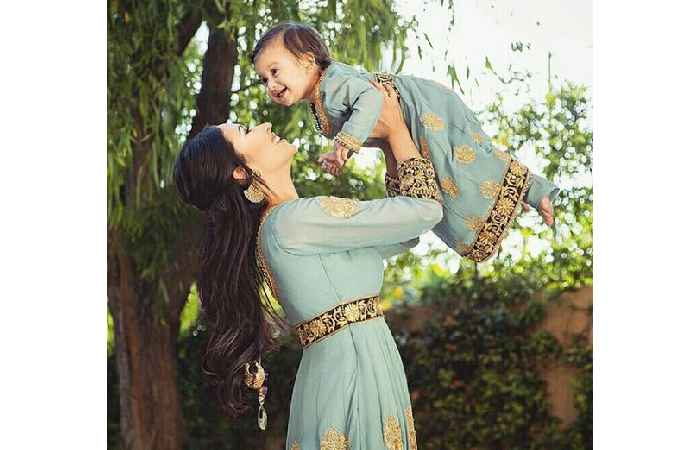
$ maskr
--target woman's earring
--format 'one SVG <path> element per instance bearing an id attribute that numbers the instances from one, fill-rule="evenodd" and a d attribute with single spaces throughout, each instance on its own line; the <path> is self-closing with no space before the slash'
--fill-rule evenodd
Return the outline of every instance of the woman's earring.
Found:
<path id="1" fill-rule="evenodd" d="M 249 187 L 244 190 L 244 194 L 247 199 L 251 202 L 256 204 L 261 202 L 264 198 L 264 194 L 258 185 L 258 183 L 253 179 L 250 184 Z M 256 172 L 254 172 L 259 178 L 261 176 Z"/>
<path id="2" fill-rule="evenodd" d="M 257 366 L 256 372 L 251 372 L 251 363 L 245 363 L 245 371 L 244 382 L 248 388 L 258 391 L 258 401 L 259 405 L 258 416 L 258 425 L 261 430 L 265 430 L 267 423 L 267 414 L 264 405 L 267 392 L 267 388 L 264 384 L 266 377 L 265 371 L 261 364 L 259 359 L 253 363 Z"/>

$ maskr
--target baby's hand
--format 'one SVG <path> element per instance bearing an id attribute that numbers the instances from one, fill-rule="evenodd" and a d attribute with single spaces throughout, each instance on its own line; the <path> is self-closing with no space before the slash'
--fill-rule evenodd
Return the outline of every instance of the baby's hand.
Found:
<path id="1" fill-rule="evenodd" d="M 337 160 L 342 162 L 341 167 L 343 166 L 348 159 L 352 156 L 352 152 L 348 149 L 342 145 L 337 142 L 334 142 L 334 146 Z"/>
<path id="2" fill-rule="evenodd" d="M 345 161 L 338 159 L 338 154 L 337 150 L 323 154 L 319 157 L 318 161 L 321 165 L 322 169 L 326 172 L 333 174 L 335 176 L 339 176 Z"/>

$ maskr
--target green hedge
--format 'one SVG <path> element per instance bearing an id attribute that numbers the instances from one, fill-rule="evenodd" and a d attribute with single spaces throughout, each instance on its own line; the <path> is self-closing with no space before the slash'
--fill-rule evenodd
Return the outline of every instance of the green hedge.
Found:
<path id="1" fill-rule="evenodd" d="M 420 449 L 428 450 L 501 449 L 516 450 L 524 449 L 573 450 L 592 448 L 592 351 L 581 338 L 566 345 L 566 350 L 547 332 L 535 330 L 544 317 L 546 301 L 533 299 L 533 295 L 541 286 L 537 280 L 518 276 L 509 279 L 459 280 L 437 283 L 423 289 L 422 303 L 432 304 L 433 316 L 420 330 L 410 333 L 393 328 L 405 365 L 410 387 Z M 563 427 L 560 420 L 551 415 L 541 370 L 554 364 L 578 368 L 578 375 L 574 381 L 578 420 L 568 428 Z M 406 309 L 396 317 L 410 315 L 410 310 Z"/>
<path id="2" fill-rule="evenodd" d="M 433 311 L 431 319 L 416 332 L 401 330 L 401 325 L 412 310 L 408 305 L 391 308 L 388 318 L 404 362 L 411 391 L 419 445 L 422 450 L 509 449 L 575 450 L 592 448 L 592 351 L 582 339 L 568 344 L 566 350 L 548 333 L 534 330 L 544 317 L 545 302 L 532 300 L 534 292 L 542 286 L 536 280 L 520 275 L 507 278 L 481 280 L 456 276 L 446 281 L 436 282 L 422 288 L 421 303 L 429 305 Z M 284 339 L 280 351 L 269 356 L 265 363 L 271 375 L 267 407 L 270 420 L 268 432 L 257 432 L 254 412 L 234 424 L 219 415 L 215 401 L 202 380 L 200 355 L 206 331 L 198 330 L 181 338 L 179 353 L 179 376 L 188 441 L 186 448 L 193 450 L 283 449 L 292 385 L 301 354 L 298 345 L 290 338 Z M 540 369 L 554 364 L 579 368 L 579 374 L 574 381 L 578 419 L 566 429 L 551 413 Z M 118 423 L 117 380 L 112 356 L 108 361 L 109 407 L 109 448 L 118 448 Z"/>

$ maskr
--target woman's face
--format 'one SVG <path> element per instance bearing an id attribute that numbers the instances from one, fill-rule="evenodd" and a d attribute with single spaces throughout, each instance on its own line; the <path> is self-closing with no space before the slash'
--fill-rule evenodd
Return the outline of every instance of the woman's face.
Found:
<path id="1" fill-rule="evenodd" d="M 232 144 L 238 154 L 243 157 L 249 167 L 258 170 L 265 179 L 266 174 L 271 175 L 283 170 L 288 174 L 293 156 L 298 148 L 271 132 L 271 123 L 264 123 L 250 129 L 238 124 L 225 123 L 218 126 L 222 131 L 224 138 Z"/>

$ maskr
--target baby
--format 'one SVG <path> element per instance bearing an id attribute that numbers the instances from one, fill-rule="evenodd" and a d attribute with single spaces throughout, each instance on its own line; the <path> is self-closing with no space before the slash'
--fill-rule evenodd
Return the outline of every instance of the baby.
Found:
<path id="1" fill-rule="evenodd" d="M 258 42 L 252 54 L 253 63 L 273 102 L 289 108 L 300 102 L 308 102 L 320 133 L 334 141 L 335 151 L 322 155 L 319 161 L 325 170 L 337 175 L 347 158 L 365 144 L 384 148 L 387 162 L 386 187 L 389 196 L 398 195 L 398 188 L 394 165 L 384 144 L 370 138 L 379 117 L 384 95 L 371 84 L 376 81 L 394 90 L 399 97 L 403 115 L 412 137 L 424 157 L 432 161 L 443 196 L 444 218 L 433 230 L 436 235 L 460 255 L 478 262 L 486 260 L 496 252 L 517 212 L 520 201 L 537 208 L 547 226 L 553 223 L 552 201 L 560 190 L 542 177 L 530 173 L 529 169 L 505 152 L 494 148 L 475 115 L 453 91 L 433 81 L 410 76 L 381 73 L 372 74 L 331 59 L 328 49 L 316 30 L 304 24 L 282 23 L 269 30 Z"/>

